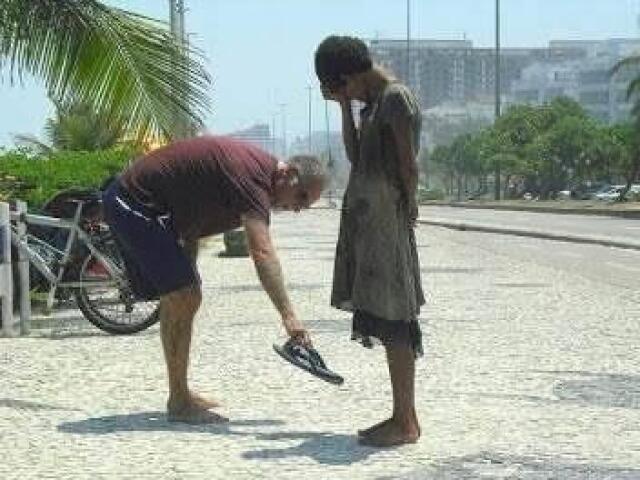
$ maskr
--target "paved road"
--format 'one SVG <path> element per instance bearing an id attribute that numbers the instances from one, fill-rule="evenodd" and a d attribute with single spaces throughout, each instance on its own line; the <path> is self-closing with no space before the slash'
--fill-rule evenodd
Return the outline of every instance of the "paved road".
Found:
<path id="1" fill-rule="evenodd" d="M 322 383 L 282 362 L 271 350 L 271 342 L 282 337 L 275 313 L 258 285 L 250 261 L 216 257 L 221 243 L 210 241 L 201 258 L 205 298 L 196 326 L 191 376 L 195 388 L 221 399 L 232 422 L 224 427 L 191 427 L 166 423 L 163 412 L 165 380 L 157 328 L 135 337 L 111 337 L 84 326 L 36 332 L 29 338 L 0 340 L 0 479 L 82 478 L 181 479 L 251 478 L 368 479 L 372 478 L 439 479 L 549 479 L 589 480 L 640 479 L 640 277 L 619 267 L 640 265 L 638 252 L 420 226 L 417 235 L 428 302 L 422 317 L 427 356 L 418 363 L 417 399 L 424 437 L 418 445 L 382 451 L 357 446 L 352 432 L 381 418 L 388 411 L 390 395 L 382 350 L 368 351 L 348 341 L 348 316 L 327 307 L 338 216 L 334 211 L 322 210 L 296 215 L 283 214 L 274 216 L 276 237 L 293 298 L 327 361 L 347 378 L 340 388 Z"/>
<path id="2" fill-rule="evenodd" d="M 578 235 L 593 235 L 601 237 L 607 236 L 622 240 L 629 240 L 640 243 L 640 220 L 590 215 L 576 215 L 530 212 L 480 209 L 467 209 L 459 207 L 431 207 L 421 206 L 420 211 L 420 217 L 427 219 L 442 219 L 475 222 L 503 227 L 530 228 L 536 230 L 544 230 L 557 233 L 566 233 Z"/>

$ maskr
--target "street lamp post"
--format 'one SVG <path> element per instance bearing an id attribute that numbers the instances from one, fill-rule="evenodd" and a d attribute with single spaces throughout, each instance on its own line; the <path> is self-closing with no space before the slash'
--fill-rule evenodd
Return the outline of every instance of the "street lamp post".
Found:
<path id="1" fill-rule="evenodd" d="M 495 0 L 495 84 L 495 120 L 497 121 L 501 114 L 501 80 L 500 35 L 500 0 Z M 501 181 L 501 173 L 500 156 L 495 156 L 495 178 L 494 182 L 495 188 L 495 199 L 500 201 L 501 193 L 500 185 Z"/>
<path id="2" fill-rule="evenodd" d="M 406 78 L 407 86 L 411 87 L 410 86 L 410 50 L 411 40 L 410 36 L 411 16 L 411 4 L 410 0 L 407 0 L 406 9 L 406 67 L 405 65 L 406 73 Z"/>
<path id="3" fill-rule="evenodd" d="M 271 154 L 273 155 L 277 155 L 276 134 L 276 120 L 277 112 L 273 111 L 272 113 L 271 124 Z"/>
<path id="4" fill-rule="evenodd" d="M 311 154 L 312 152 L 312 138 L 311 140 L 312 132 L 312 92 L 313 88 L 310 84 L 307 86 L 308 94 L 308 153 Z"/>
<path id="5" fill-rule="evenodd" d="M 328 101 L 325 99 L 325 123 L 326 135 L 327 161 L 327 168 L 329 179 L 329 203 L 330 207 L 335 207 L 336 204 L 334 199 L 335 175 L 335 163 L 332 154 L 330 132 L 330 126 L 328 105 Z"/>
<path id="6" fill-rule="evenodd" d="M 179 40 L 181 43 L 184 42 L 184 13 L 185 11 L 184 0 L 169 0 L 170 14 L 170 25 L 171 31 L 175 38 Z"/>
<path id="7" fill-rule="evenodd" d="M 280 103 L 279 106 L 281 110 L 281 119 L 282 131 L 283 151 L 283 158 L 287 158 L 287 143 L 286 120 L 286 103 Z"/>
<path id="8" fill-rule="evenodd" d="M 170 16 L 170 29 L 173 36 L 176 40 L 183 54 L 186 53 L 185 22 L 184 16 L 185 10 L 184 0 L 169 0 Z M 178 117 L 177 113 L 176 116 L 173 135 L 177 138 L 183 138 L 189 135 L 190 126 L 182 124 Z M 176 58 L 176 62 L 181 61 Z"/>

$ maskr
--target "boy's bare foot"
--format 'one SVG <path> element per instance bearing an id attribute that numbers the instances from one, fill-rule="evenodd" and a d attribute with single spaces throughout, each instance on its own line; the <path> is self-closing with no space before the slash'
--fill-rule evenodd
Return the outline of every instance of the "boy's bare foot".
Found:
<path id="1" fill-rule="evenodd" d="M 393 418 L 372 430 L 367 434 L 359 437 L 359 443 L 362 445 L 377 447 L 390 447 L 399 445 L 416 443 L 421 435 L 419 424 L 412 422 L 401 422 Z"/>
<path id="2" fill-rule="evenodd" d="M 392 416 L 392 417 L 382 421 L 370 427 L 363 429 L 357 431 L 359 437 L 371 435 L 375 431 L 385 426 L 389 423 L 394 421 L 395 417 L 396 416 Z M 418 418 L 414 408 L 411 412 L 412 418 L 413 416 L 413 421 L 407 421 L 406 423 L 409 425 L 413 425 L 417 426 L 418 431 L 418 435 L 420 435 L 420 430 Z"/>
<path id="3" fill-rule="evenodd" d="M 207 399 L 200 395 L 194 392 L 190 391 L 191 401 L 195 404 L 205 409 L 209 409 L 216 408 L 223 405 L 215 399 Z"/>
<path id="4" fill-rule="evenodd" d="M 393 421 L 393 417 L 390 418 L 382 421 L 373 425 L 365 429 L 361 429 L 357 431 L 357 433 L 359 437 L 366 436 L 372 433 L 376 430 L 384 426 L 388 423 L 392 421 Z"/>

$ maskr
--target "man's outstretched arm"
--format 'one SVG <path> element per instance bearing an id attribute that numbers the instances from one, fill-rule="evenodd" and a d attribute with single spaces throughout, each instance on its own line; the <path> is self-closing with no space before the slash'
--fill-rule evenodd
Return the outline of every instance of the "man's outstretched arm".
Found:
<path id="1" fill-rule="evenodd" d="M 264 289 L 281 316 L 283 324 L 288 334 L 292 337 L 301 337 L 308 341 L 308 334 L 296 316 L 286 290 L 282 269 L 270 236 L 269 227 L 263 219 L 249 216 L 243 216 L 243 223 L 247 239 L 249 251 L 255 266 L 258 277 Z"/>

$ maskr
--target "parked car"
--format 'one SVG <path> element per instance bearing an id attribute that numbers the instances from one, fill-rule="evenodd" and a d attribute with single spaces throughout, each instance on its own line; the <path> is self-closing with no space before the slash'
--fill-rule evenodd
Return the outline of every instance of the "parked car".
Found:
<path id="1" fill-rule="evenodd" d="M 621 185 L 614 185 L 609 188 L 603 191 L 599 192 L 594 195 L 594 199 L 604 201 L 613 201 L 619 198 L 622 189 L 625 187 Z"/>
<path id="2" fill-rule="evenodd" d="M 586 182 L 572 185 L 565 189 L 558 192 L 558 198 L 565 199 L 586 200 L 595 198 L 596 194 L 608 191 L 611 187 L 611 185 L 605 182 Z"/>

